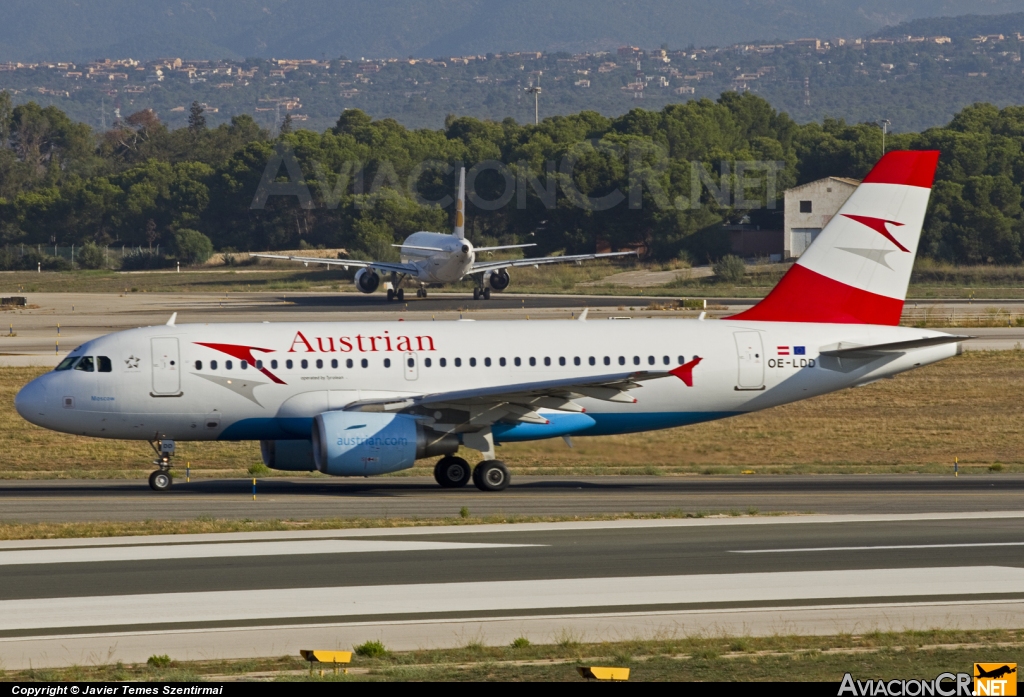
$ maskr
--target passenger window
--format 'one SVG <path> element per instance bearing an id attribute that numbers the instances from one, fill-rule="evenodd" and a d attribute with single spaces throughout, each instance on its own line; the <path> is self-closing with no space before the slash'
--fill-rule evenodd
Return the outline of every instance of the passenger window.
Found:
<path id="1" fill-rule="evenodd" d="M 61 361 L 55 369 L 55 371 L 59 371 L 70 370 L 75 362 L 78 358 L 78 356 L 68 356 Z"/>
<path id="2" fill-rule="evenodd" d="M 484 363 L 485 367 L 491 367 L 492 361 L 491 363 L 491 358 L 487 357 L 484 359 Z"/>
<path id="3" fill-rule="evenodd" d="M 361 365 L 363 368 L 367 368 L 368 366 L 368 360 L 364 358 L 364 359 L 361 360 Z"/>
<path id="4" fill-rule="evenodd" d="M 461 358 L 456 358 L 455 357 L 454 362 L 455 367 L 461 367 Z"/>
<path id="5" fill-rule="evenodd" d="M 521 360 L 519 357 L 515 357 L 517 358 L 514 358 L 514 365 L 517 367 L 521 366 Z"/>
<path id="6" fill-rule="evenodd" d="M 649 365 L 655 365 L 656 361 L 654 356 L 649 356 L 648 361 Z"/>
<path id="7" fill-rule="evenodd" d="M 262 370 L 264 366 L 262 360 L 256 360 L 255 364 L 255 368 L 258 370 Z"/>
<path id="8" fill-rule="evenodd" d="M 443 368 L 444 367 L 446 367 L 447 363 L 446 358 L 440 358 L 439 361 L 439 366 Z"/>
<path id="9" fill-rule="evenodd" d="M 353 369 L 354 364 L 352 359 L 347 359 L 346 362 L 346 367 L 351 369 L 352 367 Z"/>
<path id="10" fill-rule="evenodd" d="M 663 361 L 664 365 L 669 365 L 670 363 L 670 359 L 667 355 L 663 357 Z"/>
<path id="11" fill-rule="evenodd" d="M 322 359 L 317 359 L 316 362 L 316 366 L 319 370 L 323 368 L 323 363 Z"/>
<path id="12" fill-rule="evenodd" d="M 589 356 L 589 365 L 593 366 L 596 365 L 596 361 L 595 357 L 591 356 L 590 358 Z"/>
<path id="13" fill-rule="evenodd" d="M 233 361 L 229 360 L 228 360 L 226 361 L 225 362 L 225 367 L 228 371 L 229 370 L 233 369 Z"/>
<path id="14" fill-rule="evenodd" d="M 195 369 L 198 370 L 202 370 L 203 366 L 203 364 L 201 360 L 196 360 L 195 363 Z"/>
<path id="15" fill-rule="evenodd" d="M 95 369 L 93 357 L 89 356 L 85 356 L 75 365 L 74 369 L 77 370 L 87 372 L 94 372 Z"/>
<path id="16" fill-rule="evenodd" d="M 549 366 L 551 365 L 551 361 L 550 357 L 545 357 L 544 360 L 544 364 L 545 366 Z"/>
<path id="17" fill-rule="evenodd" d="M 609 356 L 605 356 L 604 359 L 604 365 L 606 365 L 607 366 L 611 364 L 611 360 Z"/>
<path id="18" fill-rule="evenodd" d="M 112 363 L 109 357 L 104 356 L 100 356 L 98 359 L 98 371 L 106 373 L 112 372 Z"/>
<path id="19" fill-rule="evenodd" d="M 240 368 L 245 371 L 248 367 L 248 362 L 247 360 L 244 360 L 240 361 Z"/>
<path id="20" fill-rule="evenodd" d="M 385 358 L 383 362 L 383 364 L 385 368 L 389 368 L 391 366 L 391 362 L 389 358 Z"/>
<path id="21" fill-rule="evenodd" d="M 471 357 L 469 360 L 469 363 L 471 367 L 476 367 L 477 362 L 475 357 Z"/>
<path id="22" fill-rule="evenodd" d="M 581 361 L 580 357 L 574 357 L 574 365 L 578 366 L 581 365 Z"/>
<path id="23" fill-rule="evenodd" d="M 414 359 L 410 357 L 410 358 L 407 359 L 407 367 L 411 368 L 415 367 L 415 363 Z"/>
<path id="24" fill-rule="evenodd" d="M 639 356 L 634 356 L 634 357 L 633 361 L 634 365 L 640 365 L 641 361 Z"/>
<path id="25" fill-rule="evenodd" d="M 501 367 L 505 367 L 506 365 L 506 360 L 504 357 L 500 357 L 502 358 L 499 358 L 499 364 Z"/>
<path id="26" fill-rule="evenodd" d="M 278 366 L 278 362 L 276 359 L 272 359 L 270 365 L 271 369 L 277 370 Z"/>
<path id="27" fill-rule="evenodd" d="M 308 369 L 308 360 L 304 359 L 302 359 L 300 363 L 302 369 Z"/>
<path id="28" fill-rule="evenodd" d="M 680 355 L 679 357 L 678 355 L 678 363 L 681 365 L 686 363 L 685 356 Z"/>
<path id="29" fill-rule="evenodd" d="M 217 370 L 218 368 L 218 361 L 216 360 L 211 360 L 210 364 L 211 370 Z"/>
<path id="30" fill-rule="evenodd" d="M 566 359 L 563 357 L 559 357 L 559 365 L 561 366 L 565 366 L 566 364 Z M 578 363 L 578 358 L 577 360 L 577 365 Z"/>
<path id="31" fill-rule="evenodd" d="M 529 362 L 530 366 L 536 366 L 536 360 L 534 357 L 530 357 Z"/>
<path id="32" fill-rule="evenodd" d="M 332 359 L 331 362 L 331 368 L 333 369 L 337 369 L 339 364 L 337 359 Z"/>
<path id="33" fill-rule="evenodd" d="M 621 356 L 618 358 L 619 365 L 625 365 L 626 361 L 625 362 L 625 357 Z"/>
<path id="34" fill-rule="evenodd" d="M 431 367 L 432 363 L 432 359 L 428 357 L 424 359 L 424 364 L 427 368 Z"/>
<path id="35" fill-rule="evenodd" d="M 294 364 L 292 360 L 288 359 L 285 364 L 286 368 L 286 369 L 290 370 L 293 368 Z"/>

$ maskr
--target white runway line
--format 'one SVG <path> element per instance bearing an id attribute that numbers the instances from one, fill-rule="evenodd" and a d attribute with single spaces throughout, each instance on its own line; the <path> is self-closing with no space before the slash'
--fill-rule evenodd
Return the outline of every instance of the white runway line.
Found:
<path id="1" fill-rule="evenodd" d="M 961 543 L 939 544 L 909 545 L 852 546 L 840 547 L 796 548 L 766 549 L 736 550 L 728 550 L 732 553 L 747 554 L 808 552 L 846 551 L 908 550 L 915 549 L 962 548 L 978 548 L 1024 546 L 1024 542 L 997 542 L 993 543 Z"/>
<path id="2" fill-rule="evenodd" d="M 0 601 L 0 630 L 8 630 L 123 625 L 153 625 L 169 623 L 484 611 L 507 611 L 582 607 L 605 608 L 630 606 L 730 602 L 772 602 L 792 600 L 992 594 L 1024 592 L 1024 569 L 994 566 L 953 567 L 596 578 L 337 587 L 73 597 Z"/>
<path id="3" fill-rule="evenodd" d="M 477 549 L 544 546 L 542 545 L 474 543 L 401 540 L 332 540 L 328 539 L 267 542 L 231 542 L 216 544 L 200 544 L 93 547 L 0 551 L 0 566 L 14 565 L 99 562 L 146 561 L 155 560 L 297 555 L 337 554 L 379 552 L 454 551 Z"/>
<path id="4" fill-rule="evenodd" d="M 480 524 L 447 526 L 440 525 L 391 528 L 370 528 L 191 534 L 111 537 L 99 538 L 30 539 L 0 541 L 0 550 L 151 545 L 186 543 L 241 541 L 270 541 L 335 538 L 396 537 L 431 535 L 460 535 L 486 533 L 512 533 L 586 531 L 613 529 L 648 529 L 735 526 L 849 524 L 872 523 L 908 523 L 926 521 L 959 521 L 1024 518 L 1024 511 L 967 512 L 892 514 L 792 515 L 743 517 L 656 519 L 630 519 L 533 523 Z"/>

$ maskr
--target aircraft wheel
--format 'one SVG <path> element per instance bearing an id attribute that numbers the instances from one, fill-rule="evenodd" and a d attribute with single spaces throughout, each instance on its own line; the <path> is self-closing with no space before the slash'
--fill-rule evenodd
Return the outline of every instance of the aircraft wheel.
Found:
<path id="1" fill-rule="evenodd" d="M 155 491 L 162 492 L 167 491 L 171 488 L 172 480 L 170 473 L 164 470 L 155 470 L 149 477 L 149 486 Z"/>
<path id="2" fill-rule="evenodd" d="M 491 296 L 491 289 L 489 288 L 485 288 L 482 292 L 483 298 L 486 300 L 490 300 Z"/>
<path id="3" fill-rule="evenodd" d="M 387 301 L 391 301 L 395 298 L 395 293 L 393 289 L 388 289 L 387 292 Z"/>
<path id="4" fill-rule="evenodd" d="M 473 293 L 473 299 L 475 300 L 479 300 L 481 295 L 481 289 L 479 288 L 474 288 Z"/>
<path id="5" fill-rule="evenodd" d="M 438 484 L 445 488 L 456 488 L 464 486 L 469 480 L 471 476 L 471 471 L 468 463 L 464 459 L 452 456 L 446 456 L 437 462 L 434 469 L 434 477 Z"/>
<path id="6" fill-rule="evenodd" d="M 401 289 L 397 290 L 396 296 L 398 301 L 404 301 L 404 289 Z"/>
<path id="7" fill-rule="evenodd" d="M 474 484 L 482 491 L 488 492 L 501 491 L 508 487 L 510 480 L 510 475 L 504 463 L 498 460 L 490 460 L 480 462 L 473 471 L 473 476 Z"/>

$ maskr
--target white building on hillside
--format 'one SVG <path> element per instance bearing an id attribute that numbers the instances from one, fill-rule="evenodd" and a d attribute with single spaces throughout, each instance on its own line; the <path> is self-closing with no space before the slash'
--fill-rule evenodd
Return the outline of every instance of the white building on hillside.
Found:
<path id="1" fill-rule="evenodd" d="M 784 192 L 784 230 L 783 234 L 784 258 L 790 259 L 799 257 L 852 194 L 860 182 L 854 179 L 838 177 L 828 177 L 789 189 Z"/>

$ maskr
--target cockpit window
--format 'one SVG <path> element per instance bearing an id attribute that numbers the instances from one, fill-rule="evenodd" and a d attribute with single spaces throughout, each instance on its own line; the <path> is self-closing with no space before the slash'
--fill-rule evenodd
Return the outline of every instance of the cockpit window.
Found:
<path id="1" fill-rule="evenodd" d="M 63 359 L 55 369 L 55 371 L 61 371 L 70 370 L 75 362 L 78 360 L 79 356 L 68 356 L 64 359 Z"/>
<path id="2" fill-rule="evenodd" d="M 105 356 L 99 356 L 97 360 L 98 360 L 98 372 L 105 373 L 112 372 L 112 363 L 110 358 Z"/>
<path id="3" fill-rule="evenodd" d="M 84 356 L 74 367 L 75 370 L 87 372 L 94 372 L 95 366 L 93 357 L 89 356 Z"/>

